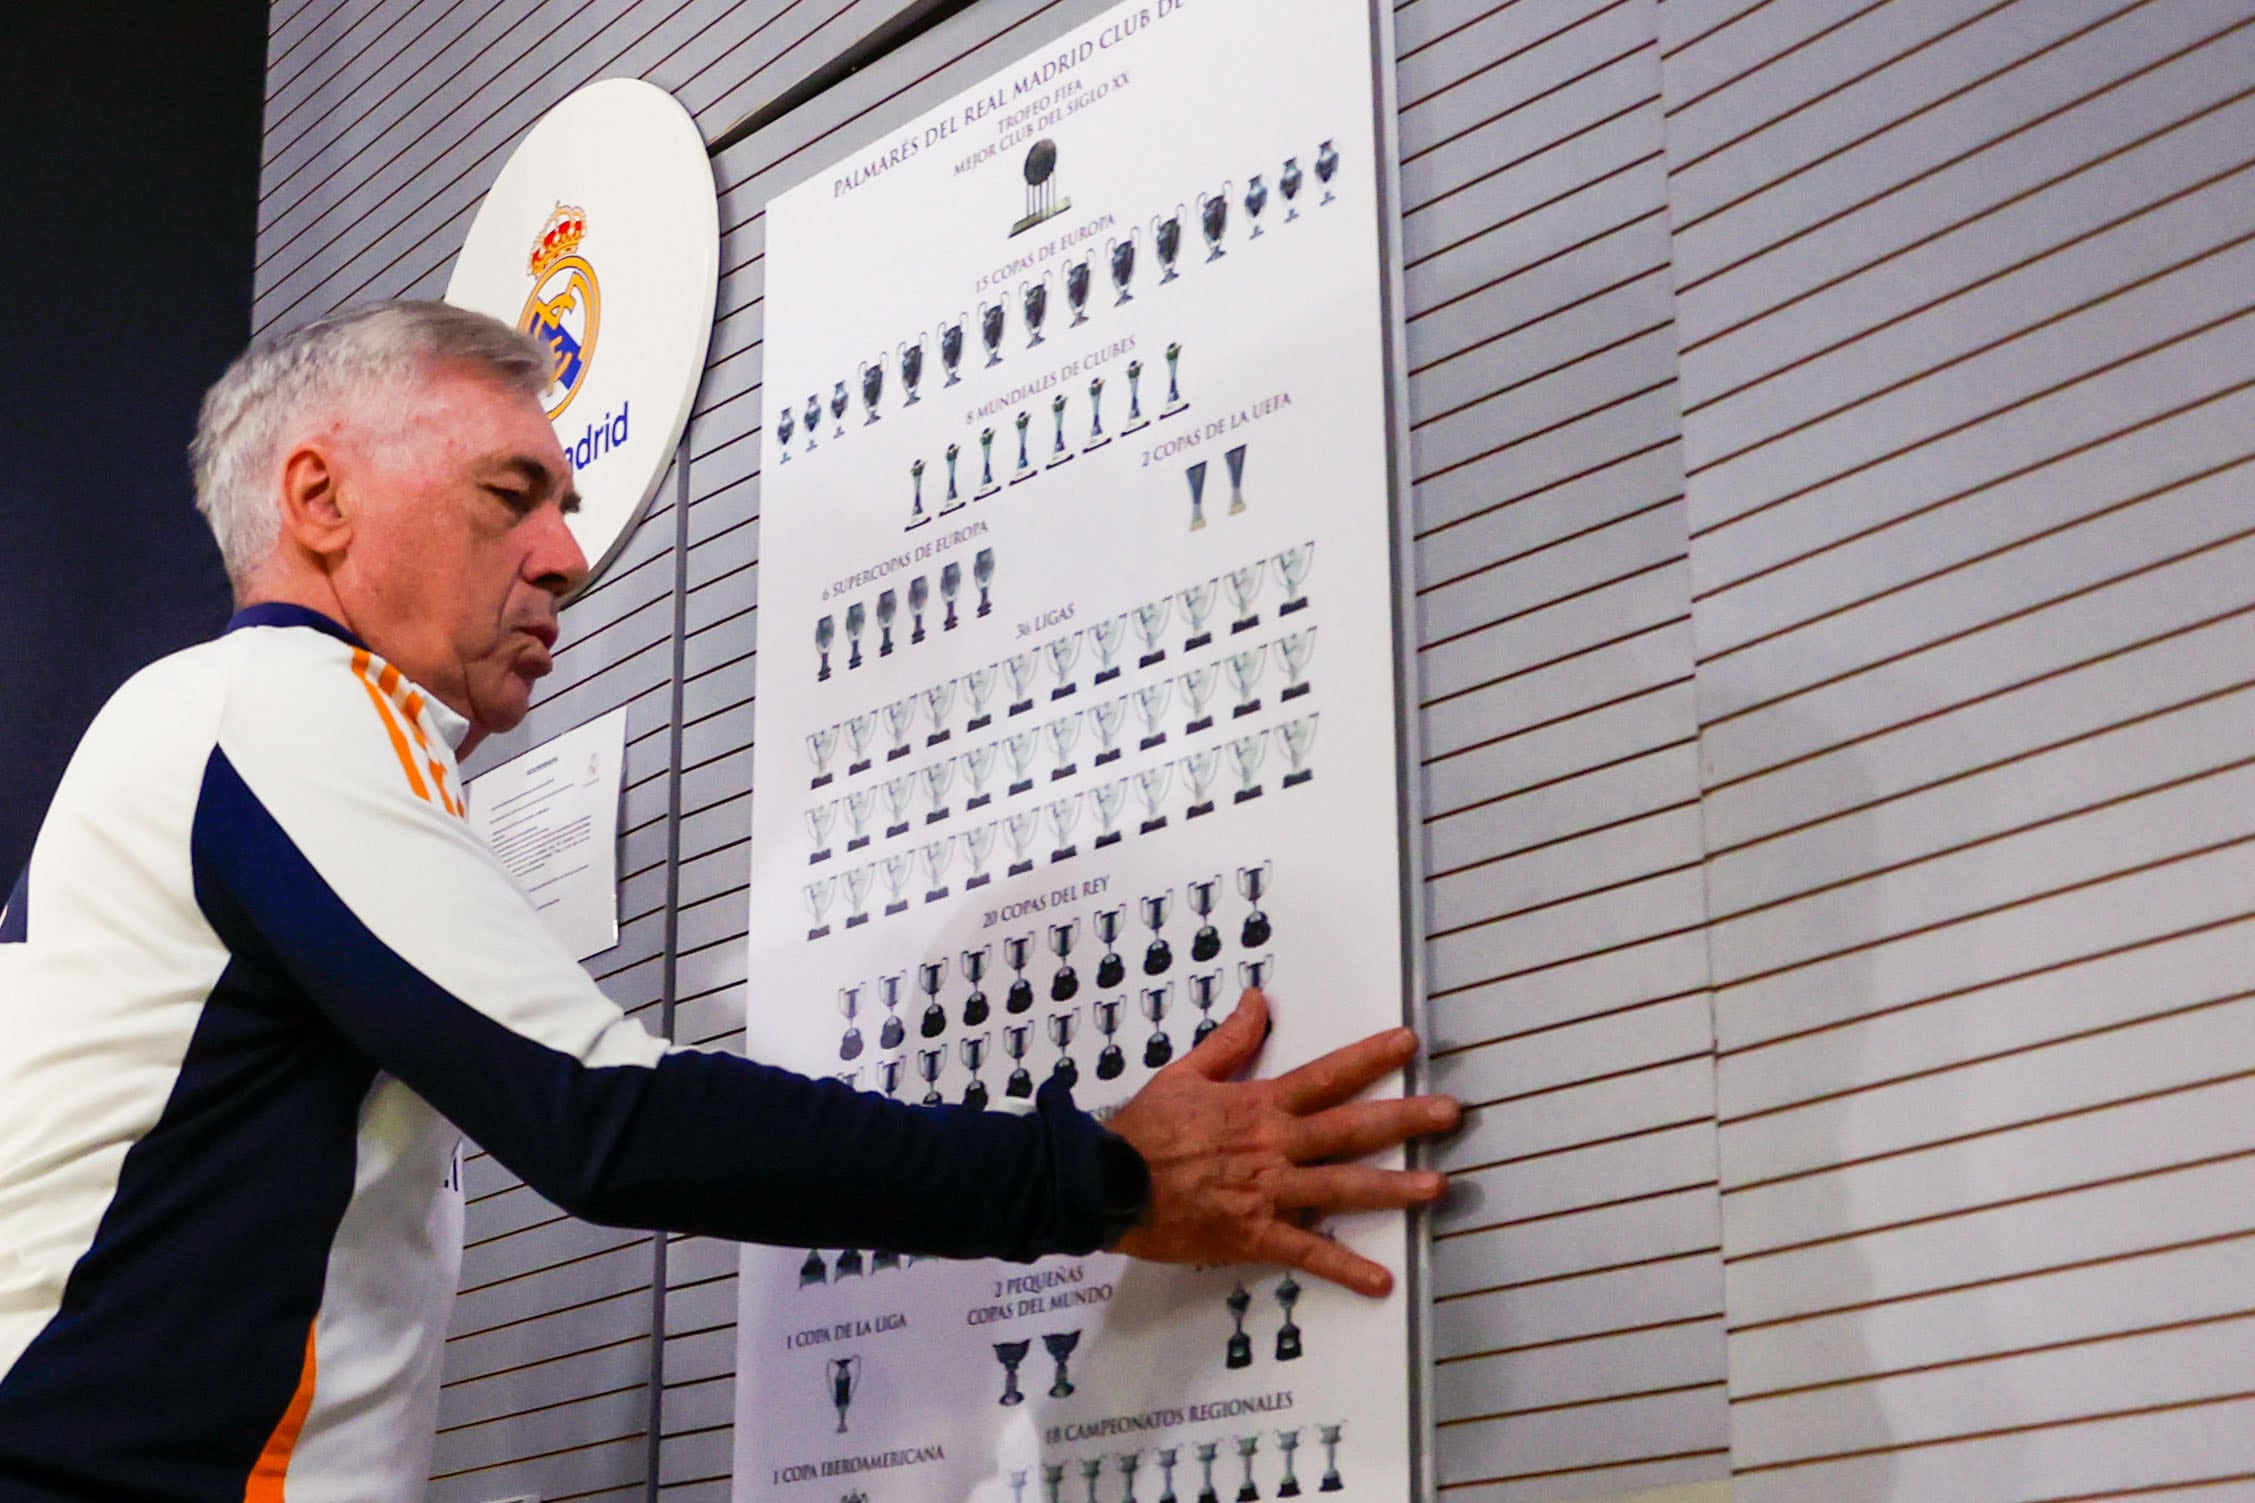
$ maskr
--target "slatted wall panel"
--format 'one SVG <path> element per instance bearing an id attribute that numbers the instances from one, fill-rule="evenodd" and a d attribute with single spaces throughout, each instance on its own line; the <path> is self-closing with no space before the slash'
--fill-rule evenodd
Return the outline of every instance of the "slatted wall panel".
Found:
<path id="1" fill-rule="evenodd" d="M 1686 528 L 1678 428 L 1655 6 L 1645 0 L 1413 0 L 1396 11 L 1425 818 L 1427 950 L 1436 1082 L 1477 1108 L 1443 1158 L 1459 1187 L 1434 1231 L 1437 1473 L 1444 1494 L 1499 1502 L 1608 1495 L 1723 1475 L 1727 1449 L 1710 1003 L 1707 984 Z"/>
<path id="2" fill-rule="evenodd" d="M 1717 1019 L 1733 1449 L 1741 1502 L 2246 1497 L 2255 1478 L 2255 999 L 2255 814 L 2255 275 L 2255 5 L 2243 0 L 1921 0 L 1665 0 L 1662 18 Z"/>

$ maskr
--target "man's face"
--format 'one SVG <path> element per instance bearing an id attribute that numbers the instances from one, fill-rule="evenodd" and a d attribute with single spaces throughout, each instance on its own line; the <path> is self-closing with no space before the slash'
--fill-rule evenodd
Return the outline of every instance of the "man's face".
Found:
<path id="1" fill-rule="evenodd" d="M 559 601 L 584 578 L 588 566 L 564 519 L 578 505 L 570 467 L 540 404 L 467 369 L 440 367 L 354 427 L 350 461 L 338 475 L 340 500 L 353 520 L 353 541 L 333 581 L 350 624 L 374 650 L 471 722 L 477 734 L 509 730 L 527 714 L 532 683 L 552 670 Z"/>

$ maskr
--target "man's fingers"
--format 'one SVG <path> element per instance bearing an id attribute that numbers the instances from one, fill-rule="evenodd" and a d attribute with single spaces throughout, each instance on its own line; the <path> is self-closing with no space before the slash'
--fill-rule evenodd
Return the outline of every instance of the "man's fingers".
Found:
<path id="1" fill-rule="evenodd" d="M 1416 1055 L 1417 1036 L 1405 1027 L 1367 1037 L 1302 1065 L 1277 1079 L 1281 1098 L 1287 1109 L 1303 1114 L 1319 1111 L 1345 1102 L 1367 1087 L 1406 1065 Z"/>
<path id="2" fill-rule="evenodd" d="M 1353 1253 L 1338 1243 L 1290 1224 L 1271 1223 L 1260 1252 L 1263 1261 L 1287 1265 L 1369 1297 L 1380 1297 L 1391 1291 L 1392 1274 L 1378 1263 Z"/>
<path id="3" fill-rule="evenodd" d="M 1279 1206 L 1328 1213 L 1395 1210 L 1434 1201 L 1446 1190 L 1446 1177 L 1433 1171 L 1391 1171 L 1358 1164 L 1339 1164 L 1300 1169 L 1278 1177 L 1276 1197 Z"/>
<path id="4" fill-rule="evenodd" d="M 1269 1014 L 1265 997 L 1256 989 L 1246 988 L 1235 1010 L 1200 1044 L 1182 1062 L 1188 1070 L 1212 1081 L 1227 1081 L 1239 1073 L 1252 1059 L 1268 1036 Z"/>
<path id="5" fill-rule="evenodd" d="M 1309 1163 L 1334 1159 L 1359 1158 L 1399 1145 L 1414 1137 L 1448 1130 L 1458 1123 L 1461 1113 L 1458 1104 L 1449 1097 L 1426 1096 L 1346 1104 L 1299 1119 L 1293 1128 L 1289 1154 L 1296 1162 Z"/>

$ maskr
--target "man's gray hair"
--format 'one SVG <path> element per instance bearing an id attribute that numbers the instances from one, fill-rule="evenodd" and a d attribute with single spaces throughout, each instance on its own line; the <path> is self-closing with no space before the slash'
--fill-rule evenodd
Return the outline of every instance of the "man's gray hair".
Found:
<path id="1" fill-rule="evenodd" d="M 190 451 L 198 509 L 210 524 L 231 580 L 240 594 L 271 553 L 279 531 L 279 499 L 273 487 L 279 448 L 305 416 L 365 408 L 441 365 L 466 366 L 536 398 L 547 388 L 554 370 L 554 353 L 536 340 L 486 315 L 434 301 L 393 301 L 362 306 L 253 343 L 206 394 Z"/>

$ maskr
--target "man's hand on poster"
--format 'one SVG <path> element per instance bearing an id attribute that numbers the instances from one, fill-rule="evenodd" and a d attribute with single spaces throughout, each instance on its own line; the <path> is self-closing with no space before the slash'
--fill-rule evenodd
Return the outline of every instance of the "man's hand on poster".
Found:
<path id="1" fill-rule="evenodd" d="M 1352 1161 L 1458 1125 L 1462 1109 L 1453 1098 L 1434 1096 L 1358 1101 L 1353 1097 L 1414 1058 L 1419 1041 L 1406 1027 L 1371 1036 L 1272 1079 L 1237 1080 L 1267 1038 L 1270 1008 L 1259 991 L 1247 990 L 1234 1013 L 1192 1052 L 1158 1073 L 1107 1125 L 1142 1154 L 1152 1173 L 1148 1214 L 1117 1246 L 1119 1251 L 1154 1261 L 1207 1264 L 1256 1261 L 1288 1265 L 1369 1296 L 1384 1295 L 1393 1284 L 1389 1270 L 1308 1229 L 1307 1223 L 1330 1213 L 1398 1209 L 1434 1201 L 1446 1191 L 1446 1176 L 1431 1171 L 1389 1171 Z"/>

